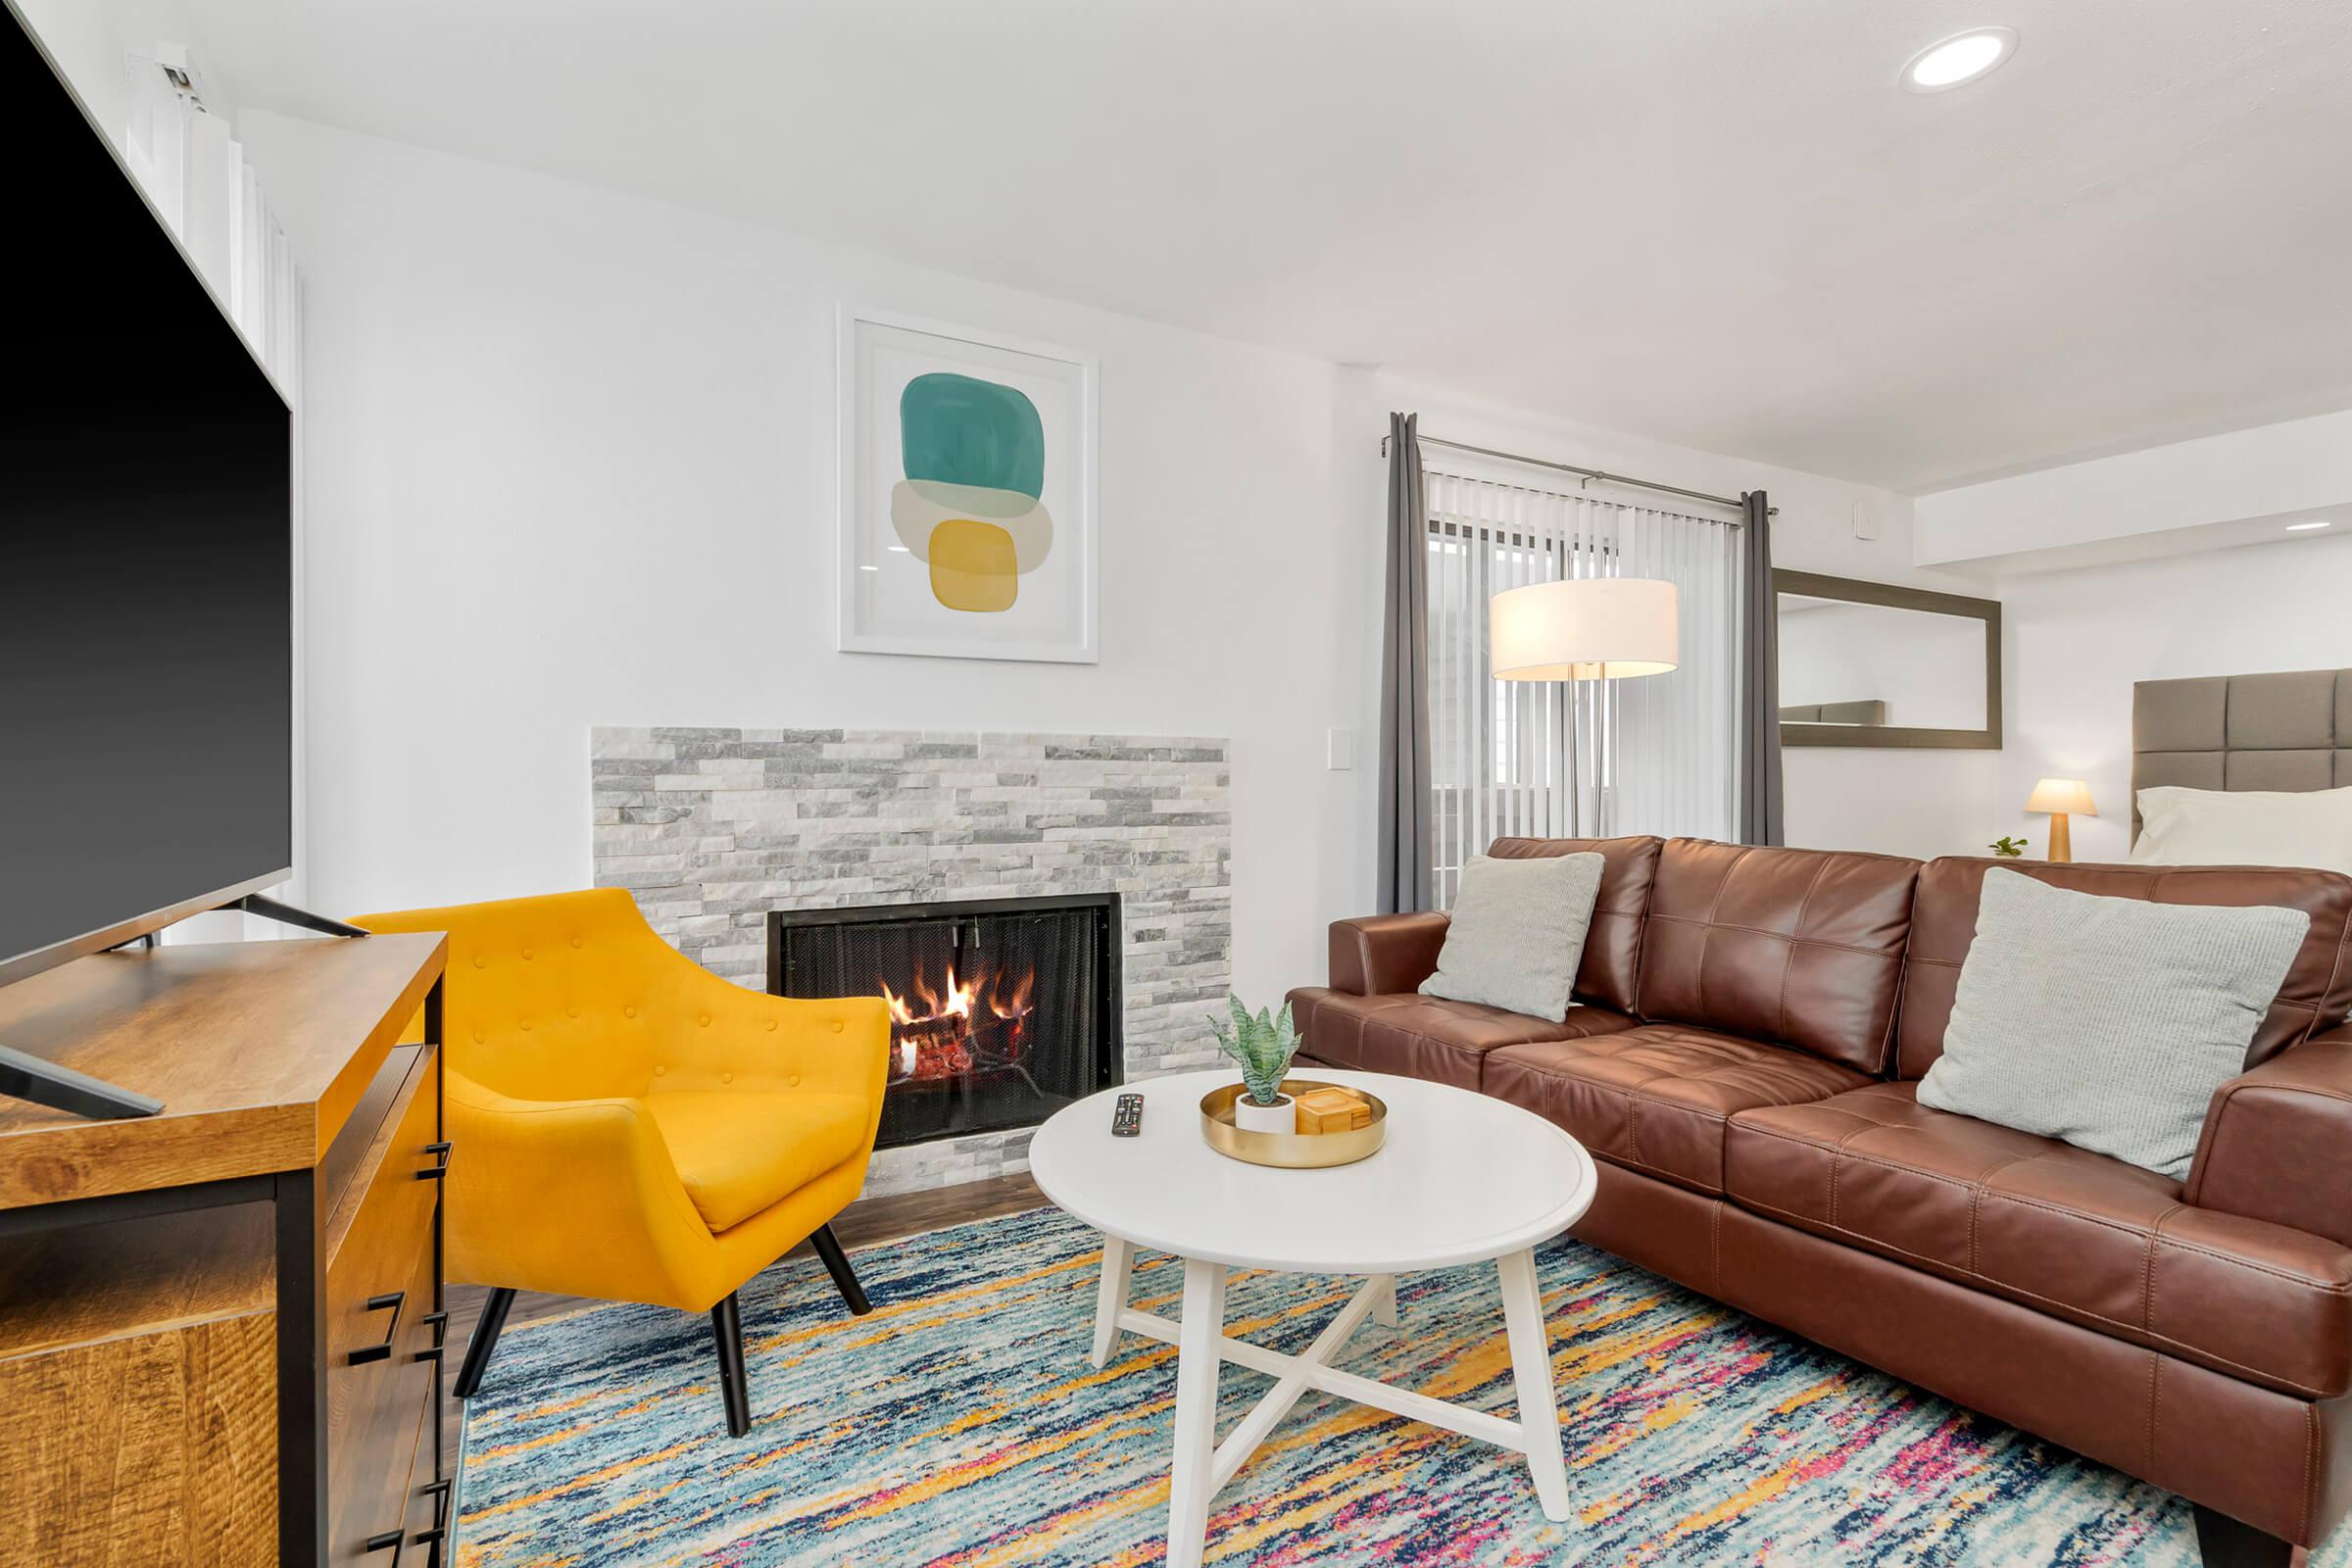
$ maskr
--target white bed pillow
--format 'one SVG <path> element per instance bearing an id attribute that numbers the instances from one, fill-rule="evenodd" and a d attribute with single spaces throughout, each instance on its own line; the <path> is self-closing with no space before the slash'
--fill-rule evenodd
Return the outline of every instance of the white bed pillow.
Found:
<path id="1" fill-rule="evenodd" d="M 2166 865 L 2250 865 L 2309 867 L 2352 873 L 2352 787 L 2308 792 L 2214 791 L 2175 786 L 2152 786 L 2136 793 L 2143 826 L 2129 856 L 2132 863 Z"/>

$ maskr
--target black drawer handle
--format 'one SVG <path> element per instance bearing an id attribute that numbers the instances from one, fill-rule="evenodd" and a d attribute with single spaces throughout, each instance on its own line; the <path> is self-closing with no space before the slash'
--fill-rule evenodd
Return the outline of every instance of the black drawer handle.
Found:
<path id="1" fill-rule="evenodd" d="M 453 1483 L 445 1479 L 430 1483 L 419 1489 L 419 1495 L 429 1495 L 435 1498 L 434 1523 L 430 1529 L 416 1534 L 410 1539 L 413 1544 L 437 1546 L 445 1536 Z"/>
<path id="2" fill-rule="evenodd" d="M 365 1309 L 369 1312 L 388 1310 L 391 1314 L 382 1343 L 353 1349 L 348 1356 L 349 1364 L 358 1365 L 388 1359 L 392 1352 L 392 1344 L 398 1330 L 401 1310 L 405 1299 L 405 1291 L 397 1291 L 371 1297 L 367 1300 Z M 369 1545 L 368 1550 L 380 1549 Z"/>
<path id="3" fill-rule="evenodd" d="M 398 1568 L 404 1542 L 404 1531 L 394 1530 L 366 1538 L 362 1544 L 363 1554 L 371 1554 L 389 1548 L 393 1553 L 392 1562 L 393 1568 Z"/>
<path id="4" fill-rule="evenodd" d="M 422 1315 L 418 1321 L 432 1331 L 433 1343 L 416 1353 L 416 1360 L 422 1362 L 436 1362 L 440 1360 L 446 1341 L 448 1315 L 446 1311 L 436 1311 Z"/>
<path id="5" fill-rule="evenodd" d="M 420 1180 L 439 1180 L 445 1176 L 452 1153 L 452 1144 L 446 1141 L 426 1145 L 423 1152 L 434 1156 L 436 1161 L 433 1165 L 416 1172 L 416 1178 Z"/>

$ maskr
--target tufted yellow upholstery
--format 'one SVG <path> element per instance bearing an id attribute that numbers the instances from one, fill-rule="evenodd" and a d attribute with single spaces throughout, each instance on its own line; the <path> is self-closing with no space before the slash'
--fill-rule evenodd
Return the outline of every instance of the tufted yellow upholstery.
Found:
<path id="1" fill-rule="evenodd" d="M 445 1262 L 451 1281 L 707 1310 L 828 1221 L 859 1192 L 878 1123 L 889 1052 L 889 1017 L 881 1000 L 795 1001 L 749 991 L 708 973 L 654 933 L 625 890 L 600 890 L 361 917 L 371 931 L 447 931 L 450 956 L 444 1002 L 446 1130 L 454 1148 L 445 1186 Z"/>

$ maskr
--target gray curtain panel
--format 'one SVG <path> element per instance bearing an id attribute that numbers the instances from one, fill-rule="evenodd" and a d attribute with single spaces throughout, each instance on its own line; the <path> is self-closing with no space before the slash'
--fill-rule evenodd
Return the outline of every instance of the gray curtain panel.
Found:
<path id="1" fill-rule="evenodd" d="M 1741 842 L 1752 845 L 1780 845 L 1785 843 L 1782 754 L 1778 707 L 1777 601 L 1772 580 L 1769 503 L 1765 491 L 1742 493 L 1742 639 L 1739 751 L 1740 761 L 1739 827 Z"/>
<path id="2" fill-rule="evenodd" d="M 1426 512 L 1416 415 L 1393 414 L 1388 447 L 1387 573 L 1383 633 L 1381 729 L 1377 763 L 1379 778 L 1378 908 L 1382 912 L 1422 910 L 1433 905 L 1431 726 L 1428 668 Z"/>

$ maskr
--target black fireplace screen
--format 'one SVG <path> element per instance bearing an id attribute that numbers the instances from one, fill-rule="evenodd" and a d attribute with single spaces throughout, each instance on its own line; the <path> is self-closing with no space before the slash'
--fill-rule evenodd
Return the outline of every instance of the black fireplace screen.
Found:
<path id="1" fill-rule="evenodd" d="M 891 1061 L 877 1146 L 888 1147 L 975 1132 L 1034 1125 L 1065 1103 L 1122 1081 L 1117 894 L 1004 900 L 769 913 L 768 990 L 777 995 L 809 998 L 866 996 L 884 999 L 892 1017 Z"/>

